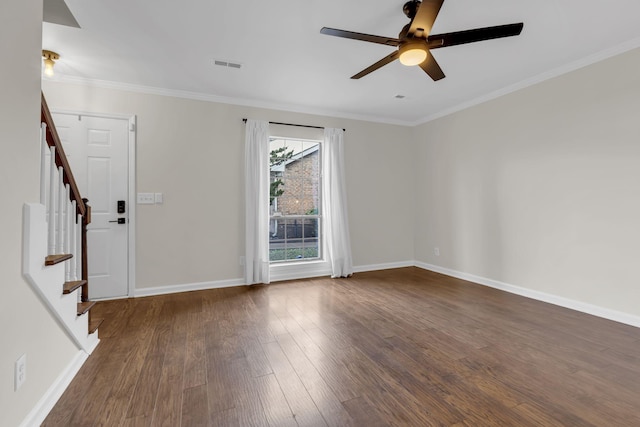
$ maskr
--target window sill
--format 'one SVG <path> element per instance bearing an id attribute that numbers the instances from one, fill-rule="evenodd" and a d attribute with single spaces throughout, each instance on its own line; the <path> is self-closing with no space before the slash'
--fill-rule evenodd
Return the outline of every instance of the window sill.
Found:
<path id="1" fill-rule="evenodd" d="M 331 275 L 331 267 L 328 261 L 324 260 L 315 260 L 306 262 L 302 261 L 277 263 L 270 265 L 270 274 L 272 282 L 278 281 L 298 279 Z"/>

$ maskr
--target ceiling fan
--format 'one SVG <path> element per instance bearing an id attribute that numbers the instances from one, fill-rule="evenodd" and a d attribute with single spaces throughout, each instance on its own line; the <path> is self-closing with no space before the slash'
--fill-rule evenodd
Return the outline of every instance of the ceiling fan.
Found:
<path id="1" fill-rule="evenodd" d="M 519 35 L 523 28 L 523 23 L 518 23 L 474 29 L 434 35 L 430 34 L 434 22 L 439 12 L 444 0 L 411 0 L 403 5 L 403 12 L 412 21 L 402 29 L 397 38 L 386 37 L 324 27 L 320 30 L 323 34 L 398 47 L 396 51 L 351 77 L 353 79 L 359 79 L 397 59 L 403 64 L 409 66 L 418 65 L 435 81 L 442 79 L 445 75 L 429 50 L 486 40 Z"/>

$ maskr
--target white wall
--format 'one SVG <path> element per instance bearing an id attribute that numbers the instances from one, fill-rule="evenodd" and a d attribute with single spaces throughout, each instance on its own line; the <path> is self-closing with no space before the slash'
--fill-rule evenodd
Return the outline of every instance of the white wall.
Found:
<path id="1" fill-rule="evenodd" d="M 24 202 L 37 202 L 39 198 L 39 142 L 41 42 L 42 0 L 4 0 L 0 6 L 0 49 L 4 57 L 0 75 L 0 146 L 2 150 L 2 166 L 0 170 L 0 184 L 2 236 L 0 240 L 0 266 L 2 291 L 0 305 L 0 424 L 7 426 L 19 425 L 61 373 L 78 350 L 60 329 L 23 278 L 21 273 L 22 233 L 22 210 Z M 21 389 L 14 392 L 14 362 L 23 354 L 27 354 L 27 380 Z"/>
<path id="2" fill-rule="evenodd" d="M 640 317 L 639 259 L 640 252 L 640 49 L 630 52 L 426 124 L 416 128 L 417 231 L 415 253 L 419 261 Z M 440 247 L 441 256 L 434 256 L 434 247 Z"/>
<path id="3" fill-rule="evenodd" d="M 412 216 L 413 210 L 410 129 L 405 127 L 230 105 L 56 82 L 44 82 L 43 88 L 51 109 L 85 111 L 101 113 L 135 114 L 138 118 L 137 151 L 137 192 L 164 192 L 164 205 L 138 205 L 137 219 L 136 288 L 141 288 L 240 279 L 244 276 L 238 258 L 244 254 L 244 212 L 243 177 L 244 125 L 241 118 L 248 118 L 346 128 L 345 142 L 350 221 L 354 262 L 357 266 L 411 261 L 413 257 Z M 289 128 L 293 136 L 296 128 Z"/>

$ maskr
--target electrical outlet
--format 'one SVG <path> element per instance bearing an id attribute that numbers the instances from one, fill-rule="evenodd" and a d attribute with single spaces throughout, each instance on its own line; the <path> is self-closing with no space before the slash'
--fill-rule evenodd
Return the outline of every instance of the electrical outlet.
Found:
<path id="1" fill-rule="evenodd" d="M 155 203 L 158 204 L 162 204 L 163 202 L 163 193 L 155 193 Z"/>
<path id="2" fill-rule="evenodd" d="M 439 247 L 435 247 L 434 250 L 435 257 L 436 256 L 440 256 L 440 251 Z"/>
<path id="3" fill-rule="evenodd" d="M 15 363 L 15 392 L 23 385 L 26 380 L 26 354 L 23 354 Z"/>

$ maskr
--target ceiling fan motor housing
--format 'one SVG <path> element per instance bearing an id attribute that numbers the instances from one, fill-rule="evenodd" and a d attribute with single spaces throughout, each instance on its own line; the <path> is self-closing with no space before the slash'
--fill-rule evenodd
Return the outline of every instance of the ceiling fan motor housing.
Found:
<path id="1" fill-rule="evenodd" d="M 403 9 L 404 14 L 410 19 L 413 19 L 416 15 L 418 9 L 421 3 L 419 0 L 411 0 L 404 4 Z"/>

